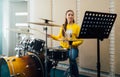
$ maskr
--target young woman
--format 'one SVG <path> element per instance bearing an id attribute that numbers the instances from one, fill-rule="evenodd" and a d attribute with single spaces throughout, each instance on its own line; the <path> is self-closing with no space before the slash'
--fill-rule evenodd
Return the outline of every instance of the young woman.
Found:
<path id="1" fill-rule="evenodd" d="M 82 39 L 77 40 L 79 39 L 77 38 L 79 34 L 80 30 L 80 26 L 79 25 L 75 23 L 74 16 L 74 12 L 71 10 L 67 10 L 65 16 L 65 22 L 61 27 L 58 35 L 56 36 L 52 34 L 48 34 L 48 37 L 50 37 L 54 39 L 55 40 L 59 40 L 60 42 L 60 46 L 61 48 L 65 48 L 68 49 L 68 56 L 70 60 L 70 66 L 71 74 L 75 76 L 73 77 L 79 77 L 78 67 L 76 61 L 77 56 L 78 58 L 78 51 L 79 53 L 78 46 L 80 45 L 84 42 L 83 41 Z M 70 44 L 70 39 L 72 42 L 72 44 Z"/>

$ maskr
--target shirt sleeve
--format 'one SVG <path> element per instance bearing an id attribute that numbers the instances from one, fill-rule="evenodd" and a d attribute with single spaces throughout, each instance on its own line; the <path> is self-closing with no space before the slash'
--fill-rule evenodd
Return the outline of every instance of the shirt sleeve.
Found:
<path id="1" fill-rule="evenodd" d="M 51 33 L 51 37 L 55 40 L 58 40 L 62 38 L 62 27 L 61 27 L 57 36 L 56 36 L 52 34 Z"/>
<path id="2" fill-rule="evenodd" d="M 83 40 L 78 38 L 80 32 L 80 28 L 81 29 L 79 25 L 78 25 L 76 29 L 76 37 L 75 35 L 76 41 L 73 41 L 72 46 L 75 47 L 76 47 L 82 44 L 83 42 Z"/>
<path id="3" fill-rule="evenodd" d="M 72 46 L 75 47 L 76 47 L 82 44 L 83 42 L 82 38 L 81 40 L 80 38 L 78 41 L 73 41 Z"/>

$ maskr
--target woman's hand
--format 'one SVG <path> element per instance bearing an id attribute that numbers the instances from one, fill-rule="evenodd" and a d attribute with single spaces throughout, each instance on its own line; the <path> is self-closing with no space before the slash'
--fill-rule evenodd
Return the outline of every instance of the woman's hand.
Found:
<path id="1" fill-rule="evenodd" d="M 49 34 L 46 35 L 48 36 L 46 37 L 51 38 L 51 35 Z"/>

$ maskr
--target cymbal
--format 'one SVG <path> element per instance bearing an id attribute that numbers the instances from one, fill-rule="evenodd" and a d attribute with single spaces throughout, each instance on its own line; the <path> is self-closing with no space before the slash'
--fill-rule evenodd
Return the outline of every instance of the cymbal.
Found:
<path id="1" fill-rule="evenodd" d="M 60 27 L 60 25 L 52 24 L 54 23 L 48 23 L 36 22 L 29 22 L 27 23 L 33 24 L 45 26 L 58 27 Z"/>
<path id="2" fill-rule="evenodd" d="M 36 29 L 28 27 L 18 27 L 18 29 L 25 30 L 25 31 L 30 30 L 38 31 L 38 29 Z"/>
<path id="3" fill-rule="evenodd" d="M 27 30 L 25 31 L 30 30 L 37 31 L 38 32 L 45 35 L 45 33 L 39 30 L 34 28 L 27 27 L 23 28 L 25 27 L 21 27 L 18 29 Z"/>
<path id="4" fill-rule="evenodd" d="M 49 22 L 53 22 L 53 21 L 48 19 L 40 18 L 41 19 L 48 23 Z"/>
<path id="5" fill-rule="evenodd" d="M 34 35 L 28 31 L 30 30 L 28 30 L 17 29 L 11 28 L 13 29 L 9 28 L 7 30 L 18 33 L 30 35 Z"/>

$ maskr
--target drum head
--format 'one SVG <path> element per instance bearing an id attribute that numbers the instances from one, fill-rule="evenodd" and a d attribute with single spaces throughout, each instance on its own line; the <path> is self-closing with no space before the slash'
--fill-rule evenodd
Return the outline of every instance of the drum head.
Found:
<path id="1" fill-rule="evenodd" d="M 6 60 L 3 58 L 1 58 L 0 61 L 0 77 L 10 77 L 10 73 L 9 70 Z"/>

